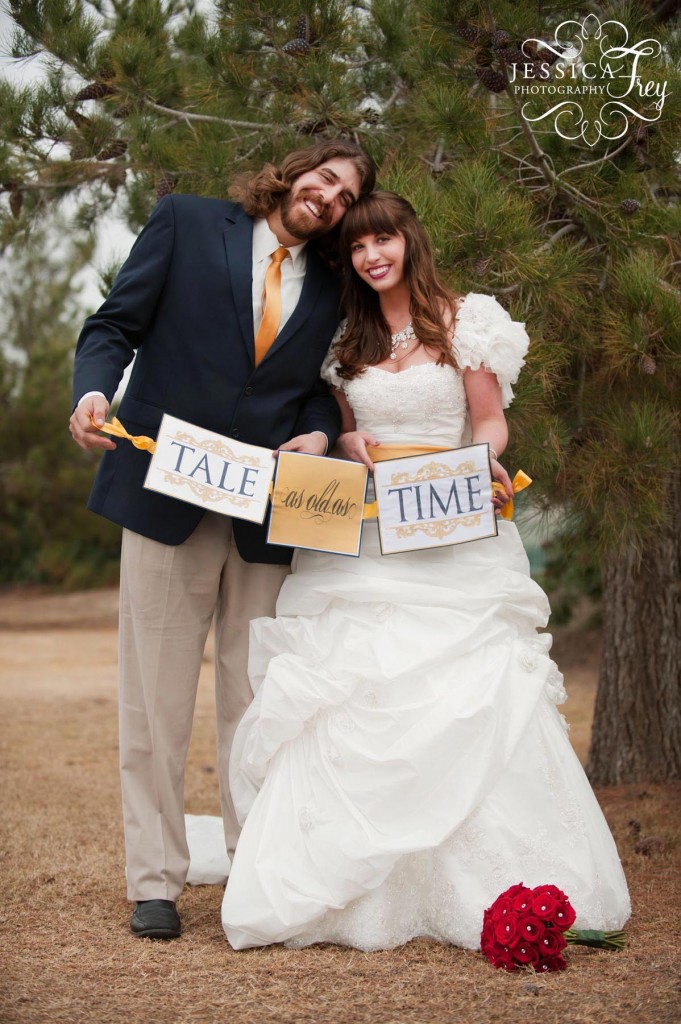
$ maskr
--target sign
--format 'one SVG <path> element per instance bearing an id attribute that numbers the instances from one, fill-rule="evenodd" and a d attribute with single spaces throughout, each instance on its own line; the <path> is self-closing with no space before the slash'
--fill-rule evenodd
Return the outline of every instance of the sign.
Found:
<path id="1" fill-rule="evenodd" d="M 278 456 L 268 537 L 268 543 L 358 556 L 361 538 L 362 520 L 368 473 L 367 468 L 361 464 L 333 458 L 283 451 Z"/>
<path id="2" fill-rule="evenodd" d="M 148 470 L 144 487 L 206 509 L 237 518 L 259 523 L 264 522 L 275 465 L 272 450 L 238 442 L 168 415 L 164 413 L 156 444 L 156 448 Z"/>
<path id="3" fill-rule="evenodd" d="M 488 444 L 480 444 L 454 450 L 380 462 L 375 465 L 375 485 L 378 508 L 379 536 L 383 554 L 451 545 L 497 535 L 495 511 L 492 502 L 492 483 Z"/>

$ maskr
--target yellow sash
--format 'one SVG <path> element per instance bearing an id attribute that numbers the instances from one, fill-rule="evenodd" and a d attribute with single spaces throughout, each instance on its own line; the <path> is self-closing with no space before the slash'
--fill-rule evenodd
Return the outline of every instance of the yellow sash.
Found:
<path id="1" fill-rule="evenodd" d="M 137 448 L 141 450 L 147 450 L 153 454 L 156 449 L 156 440 L 142 435 L 134 436 L 128 433 L 120 421 L 114 416 L 110 423 L 105 423 L 101 426 L 97 424 L 93 418 L 90 419 L 94 426 L 101 431 L 119 438 L 123 438 L 128 440 Z"/>

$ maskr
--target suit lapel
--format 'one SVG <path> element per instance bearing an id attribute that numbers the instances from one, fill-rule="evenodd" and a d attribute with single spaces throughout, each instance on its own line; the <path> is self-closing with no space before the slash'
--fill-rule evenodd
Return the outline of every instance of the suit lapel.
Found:
<path id="1" fill-rule="evenodd" d="M 228 219 L 233 221 L 223 233 L 226 257 L 229 268 L 231 285 L 234 304 L 241 331 L 242 339 L 252 363 L 254 362 L 254 335 L 252 297 L 252 270 L 253 220 L 241 210 Z"/>
<path id="2" fill-rule="evenodd" d="M 263 362 L 273 353 L 285 345 L 302 326 L 310 315 L 317 301 L 324 279 L 324 273 L 321 265 L 315 254 L 309 253 L 304 281 L 299 300 L 292 314 L 264 357 Z"/>

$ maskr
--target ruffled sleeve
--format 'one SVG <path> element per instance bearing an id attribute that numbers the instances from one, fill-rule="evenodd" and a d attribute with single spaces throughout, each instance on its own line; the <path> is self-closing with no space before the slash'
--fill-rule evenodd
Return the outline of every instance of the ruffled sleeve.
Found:
<path id="1" fill-rule="evenodd" d="M 331 386 L 339 389 L 343 388 L 345 381 L 338 375 L 338 371 L 340 364 L 335 355 L 335 346 L 342 336 L 347 325 L 347 321 L 345 318 L 340 324 L 335 333 L 331 342 L 329 350 L 322 364 L 320 371 L 321 377 Z"/>
<path id="2" fill-rule="evenodd" d="M 524 323 L 513 321 L 507 311 L 491 296 L 475 293 L 466 296 L 457 313 L 453 344 L 454 355 L 460 368 L 476 370 L 482 366 L 496 375 L 502 389 L 502 408 L 507 408 L 513 399 L 512 385 L 516 383 L 529 346 L 529 340 Z"/>

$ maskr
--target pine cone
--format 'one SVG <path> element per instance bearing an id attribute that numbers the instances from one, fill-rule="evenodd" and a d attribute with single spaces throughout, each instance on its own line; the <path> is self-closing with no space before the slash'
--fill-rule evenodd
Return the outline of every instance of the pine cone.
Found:
<path id="1" fill-rule="evenodd" d="M 498 54 L 508 65 L 519 64 L 521 65 L 528 62 L 528 59 L 518 47 L 509 47 L 498 50 Z"/>
<path id="2" fill-rule="evenodd" d="M 113 117 L 119 120 L 124 120 L 132 114 L 134 109 L 132 105 L 128 103 L 123 103 L 113 111 Z"/>
<path id="3" fill-rule="evenodd" d="M 75 109 L 70 109 L 66 113 L 77 127 L 82 128 L 92 124 L 92 120 Z"/>
<path id="4" fill-rule="evenodd" d="M 164 172 L 157 183 L 155 192 L 156 194 L 156 199 L 159 200 L 165 196 L 171 194 L 174 190 L 175 184 L 174 177 L 167 172 Z"/>
<path id="5" fill-rule="evenodd" d="M 298 57 L 307 55 L 310 49 L 309 43 L 304 38 L 296 38 L 289 41 L 283 45 L 282 49 L 287 55 Z"/>
<path id="6" fill-rule="evenodd" d="M 479 257 L 474 262 L 474 270 L 477 276 L 481 277 L 485 275 L 491 263 L 491 258 Z"/>
<path id="7" fill-rule="evenodd" d="M 94 82 L 80 90 L 75 97 L 75 102 L 80 102 L 88 100 L 96 100 L 116 94 L 116 89 L 110 85 L 103 82 Z"/>
<path id="8" fill-rule="evenodd" d="M 500 93 L 505 91 L 507 83 L 504 74 L 489 67 L 480 67 L 476 69 L 476 76 L 486 87 L 490 91 L 494 93 Z"/>
<path id="9" fill-rule="evenodd" d="M 306 13 L 302 13 L 298 18 L 296 23 L 295 38 L 303 40 L 309 44 L 310 42 L 310 21 L 308 16 Z"/>
<path id="10" fill-rule="evenodd" d="M 655 359 L 647 353 L 641 356 L 639 363 L 639 368 L 642 373 L 646 375 L 654 375 L 656 371 L 657 367 Z"/>
<path id="11" fill-rule="evenodd" d="M 640 207 L 640 202 L 634 199 L 624 199 L 620 204 L 620 209 L 622 213 L 628 214 L 632 214 L 638 211 Z"/>
<path id="12" fill-rule="evenodd" d="M 480 31 L 477 27 L 464 24 L 461 24 L 457 29 L 459 36 L 472 46 L 477 42 L 480 35 Z"/>
<path id="13" fill-rule="evenodd" d="M 23 204 L 23 196 L 22 192 L 18 190 L 11 191 L 9 203 L 11 211 L 16 220 L 20 217 Z"/>
<path id="14" fill-rule="evenodd" d="M 128 147 L 128 143 L 121 139 L 116 139 L 108 146 L 103 149 L 98 155 L 97 159 L 103 161 L 114 159 L 124 155 L 127 151 Z"/>
<path id="15" fill-rule="evenodd" d="M 507 46 L 512 42 L 512 37 L 510 33 L 504 30 L 497 30 L 492 33 L 490 41 L 492 46 L 496 48 L 499 48 Z"/>

